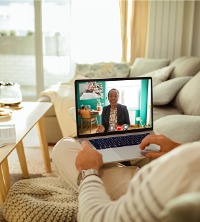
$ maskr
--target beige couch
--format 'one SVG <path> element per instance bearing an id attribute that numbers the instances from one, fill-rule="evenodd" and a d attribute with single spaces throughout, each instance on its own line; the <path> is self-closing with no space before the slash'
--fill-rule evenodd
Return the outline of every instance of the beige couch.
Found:
<path id="1" fill-rule="evenodd" d="M 93 77 L 97 78 L 101 77 L 105 77 L 105 73 L 108 73 L 109 77 L 132 77 L 141 75 L 144 76 L 152 76 L 154 84 L 153 90 L 154 94 L 153 100 L 154 108 L 154 127 L 155 131 L 181 143 L 200 140 L 200 103 L 198 98 L 200 90 L 200 58 L 196 57 L 181 57 L 173 61 L 166 59 L 155 59 L 137 58 L 133 65 L 123 63 L 119 64 L 113 63 L 98 63 L 90 65 L 86 64 L 77 65 L 75 74 L 75 78 L 89 78 Z M 63 108 L 54 107 L 48 111 L 45 117 L 47 129 L 47 137 L 49 143 L 54 144 L 64 136 L 74 136 L 76 132 L 75 128 L 75 124 L 70 115 L 68 109 L 74 105 L 73 85 L 73 81 L 66 83 L 58 83 L 41 93 L 39 100 L 43 102 L 53 100 L 54 105 L 57 104 L 60 106 L 66 105 L 65 109 Z M 68 114 L 68 119 L 64 119 Z M 57 103 L 56 98 L 59 97 L 58 101 Z"/>
<path id="2" fill-rule="evenodd" d="M 169 66 L 175 67 L 170 74 L 168 79 L 157 85 L 153 88 L 154 94 L 153 98 L 154 110 L 154 128 L 158 133 L 163 134 L 167 136 L 172 139 L 182 143 L 196 141 L 200 141 L 200 102 L 198 98 L 200 90 L 199 86 L 200 82 L 200 58 L 196 57 L 182 57 L 170 62 Z M 140 65 L 145 62 L 141 60 Z"/>

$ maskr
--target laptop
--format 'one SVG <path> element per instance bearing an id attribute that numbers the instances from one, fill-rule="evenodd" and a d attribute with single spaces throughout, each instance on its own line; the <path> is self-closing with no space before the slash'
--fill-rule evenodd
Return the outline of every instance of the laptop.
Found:
<path id="1" fill-rule="evenodd" d="M 133 78 L 116 78 L 94 79 L 81 79 L 75 80 L 75 101 L 76 117 L 77 139 L 80 143 L 83 140 L 87 140 L 93 149 L 97 149 L 102 154 L 104 163 L 108 163 L 126 161 L 144 156 L 144 153 L 151 151 L 158 151 L 158 146 L 150 145 L 147 150 L 142 152 L 139 147 L 141 140 L 150 134 L 154 134 L 153 129 L 153 125 L 152 84 L 152 77 L 135 77 Z M 120 125 L 116 124 L 114 126 L 110 124 L 107 131 L 99 133 L 97 129 L 97 125 L 102 125 L 102 120 L 105 118 L 103 108 L 109 105 L 108 96 L 108 91 L 114 88 L 118 90 L 119 94 L 119 98 L 118 103 L 125 106 L 128 110 L 129 124 Z M 90 112 L 90 116 L 83 117 L 82 113 L 87 113 Z M 88 92 L 88 87 L 92 88 L 92 90 Z"/>

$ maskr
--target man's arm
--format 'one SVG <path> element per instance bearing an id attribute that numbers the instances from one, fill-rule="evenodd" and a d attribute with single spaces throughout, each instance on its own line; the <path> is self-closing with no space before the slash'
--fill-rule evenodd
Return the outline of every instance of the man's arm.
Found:
<path id="1" fill-rule="evenodd" d="M 125 221 L 127 222 L 138 221 L 150 222 L 159 221 L 159 214 L 162 210 L 168 201 L 175 197 L 188 192 L 200 191 L 199 175 L 200 163 L 200 156 L 199 151 L 200 143 L 196 144 L 188 144 L 172 151 L 163 158 L 160 158 L 143 167 L 134 177 L 130 182 L 130 183 L 127 193 L 116 201 L 112 201 L 106 193 L 104 187 L 102 180 L 96 176 L 90 176 L 84 179 L 79 188 L 79 209 L 78 218 L 80 222 L 84 221 L 91 222 L 95 221 L 99 222 L 110 221 L 120 222 Z M 123 179 L 123 175 L 119 175 L 122 179 Z M 85 149 L 86 153 L 89 149 Z M 95 167 L 96 163 L 92 166 Z"/>

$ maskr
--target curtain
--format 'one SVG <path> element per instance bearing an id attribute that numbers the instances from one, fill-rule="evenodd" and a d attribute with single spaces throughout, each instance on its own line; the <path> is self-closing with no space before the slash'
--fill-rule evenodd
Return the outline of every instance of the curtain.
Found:
<path id="1" fill-rule="evenodd" d="M 123 61 L 127 61 L 127 42 L 128 38 L 127 33 L 128 15 L 128 1 L 126 0 L 120 0 L 120 7 L 121 23 L 121 31 L 122 47 L 122 58 L 121 60 Z"/>
<path id="2" fill-rule="evenodd" d="M 121 29 L 122 51 L 122 61 L 133 63 L 136 57 L 145 57 L 146 43 L 147 34 L 148 12 L 148 0 L 120 0 L 120 7 Z"/>

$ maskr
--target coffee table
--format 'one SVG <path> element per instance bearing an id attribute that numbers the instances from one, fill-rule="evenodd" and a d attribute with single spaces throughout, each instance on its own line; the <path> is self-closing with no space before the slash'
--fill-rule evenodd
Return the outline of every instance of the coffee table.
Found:
<path id="1" fill-rule="evenodd" d="M 4 202 L 8 191 L 10 187 L 10 177 L 8 161 L 8 157 L 15 148 L 17 152 L 22 172 L 24 178 L 29 178 L 29 175 L 24 151 L 23 142 L 22 140 L 35 125 L 37 126 L 39 139 L 40 141 L 41 149 L 46 170 L 46 172 L 51 172 L 51 168 L 50 161 L 48 146 L 46 137 L 45 128 L 44 115 L 53 104 L 49 102 L 23 102 L 22 105 L 23 108 L 18 110 L 14 110 L 11 117 L 8 119 L 0 119 L 0 124 L 11 123 L 15 123 L 16 135 L 16 142 L 14 143 L 8 144 L 0 149 L 0 188 L 1 202 Z"/>

